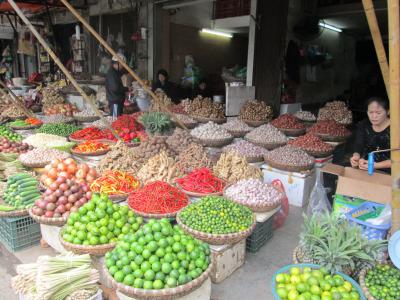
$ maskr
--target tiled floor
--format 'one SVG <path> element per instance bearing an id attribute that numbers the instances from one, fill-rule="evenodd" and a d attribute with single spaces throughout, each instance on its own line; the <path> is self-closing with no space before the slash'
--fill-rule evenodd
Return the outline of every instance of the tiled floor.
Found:
<path id="1" fill-rule="evenodd" d="M 246 261 L 244 265 L 222 283 L 212 285 L 212 300 L 245 300 L 273 299 L 271 293 L 271 279 L 274 272 L 281 266 L 291 263 L 292 252 L 298 242 L 298 235 L 302 224 L 301 209 L 294 207 L 290 207 L 289 215 L 284 226 L 276 231 L 275 230 L 273 238 L 255 254 L 247 253 Z M 1 248 L 0 255 L 0 299 L 14 300 L 19 298 L 12 291 L 10 285 L 10 279 L 15 273 L 15 265 L 19 263 L 27 263 L 35 261 L 39 255 L 49 255 L 56 254 L 50 248 L 44 249 L 38 246 L 20 251 L 13 255 L 3 248 Z"/>

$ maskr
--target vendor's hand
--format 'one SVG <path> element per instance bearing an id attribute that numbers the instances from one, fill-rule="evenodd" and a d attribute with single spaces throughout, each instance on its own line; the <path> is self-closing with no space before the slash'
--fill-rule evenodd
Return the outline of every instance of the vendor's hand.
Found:
<path id="1" fill-rule="evenodd" d="M 359 169 L 364 170 L 368 170 L 368 160 L 362 159 L 360 159 L 359 162 Z"/>
<path id="2" fill-rule="evenodd" d="M 360 156 L 358 153 L 354 153 L 352 157 L 350 159 L 351 165 L 353 168 L 357 168 L 359 166 Z"/>

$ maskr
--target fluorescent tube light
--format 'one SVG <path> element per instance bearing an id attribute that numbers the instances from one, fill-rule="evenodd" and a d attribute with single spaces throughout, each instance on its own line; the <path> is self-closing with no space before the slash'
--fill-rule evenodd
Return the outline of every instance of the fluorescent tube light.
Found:
<path id="1" fill-rule="evenodd" d="M 323 22 L 319 22 L 319 26 L 320 26 L 324 28 L 329 29 L 333 31 L 340 32 L 342 32 L 342 29 L 339 28 L 329 24 L 327 24 Z"/>
<path id="2" fill-rule="evenodd" d="M 224 32 L 213 30 L 204 28 L 200 31 L 203 33 L 206 33 L 219 36 L 230 38 L 234 37 L 233 36 L 232 34 Z"/>

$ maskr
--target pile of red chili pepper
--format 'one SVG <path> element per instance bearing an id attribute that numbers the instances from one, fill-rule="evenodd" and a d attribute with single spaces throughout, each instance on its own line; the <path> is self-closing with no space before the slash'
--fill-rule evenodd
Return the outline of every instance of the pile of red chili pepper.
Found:
<path id="1" fill-rule="evenodd" d="M 186 176 L 182 178 L 176 179 L 176 181 L 180 186 L 183 189 L 190 192 L 194 192 L 204 194 L 218 193 L 222 192 L 225 186 L 224 181 L 214 176 L 211 171 L 207 168 L 201 168 L 193 171 Z"/>
<path id="2" fill-rule="evenodd" d="M 140 182 L 135 177 L 130 174 L 124 172 L 118 171 L 114 171 L 110 170 L 105 172 L 102 176 L 96 179 L 90 186 L 91 191 L 94 192 L 103 193 L 111 195 L 119 195 L 133 192 L 139 188 Z"/>
<path id="3" fill-rule="evenodd" d="M 102 151 L 109 150 L 110 149 L 109 145 L 100 142 L 92 141 L 86 141 L 83 143 L 79 144 L 73 148 L 74 151 L 82 153 L 94 153 Z"/>
<path id="4" fill-rule="evenodd" d="M 95 127 L 88 127 L 81 130 L 74 132 L 70 137 L 77 140 L 94 140 L 107 139 L 107 137 L 105 133 L 100 129 Z"/>
<path id="5" fill-rule="evenodd" d="M 32 125 L 41 125 L 42 123 L 42 121 L 38 119 L 34 118 L 28 118 L 24 120 L 26 121 L 25 122 Z"/>
<path id="6" fill-rule="evenodd" d="M 165 182 L 159 181 L 154 181 L 156 182 L 150 183 L 130 194 L 128 201 L 129 207 L 134 210 L 144 213 L 153 214 L 161 214 L 174 213 L 179 211 L 183 208 L 187 206 L 189 202 L 187 196 L 182 192 L 178 189 Z"/>

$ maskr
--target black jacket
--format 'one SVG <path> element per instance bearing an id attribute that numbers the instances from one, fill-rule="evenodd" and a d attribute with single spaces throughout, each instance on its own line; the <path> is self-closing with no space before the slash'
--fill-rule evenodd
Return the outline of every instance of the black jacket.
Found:
<path id="1" fill-rule="evenodd" d="M 106 75 L 106 80 L 105 84 L 106 90 L 106 96 L 109 103 L 115 103 L 120 104 L 124 102 L 125 98 L 125 94 L 128 90 L 127 88 L 123 86 L 121 78 L 122 74 L 122 73 L 116 70 L 112 67 L 110 67 L 110 68 Z"/>

